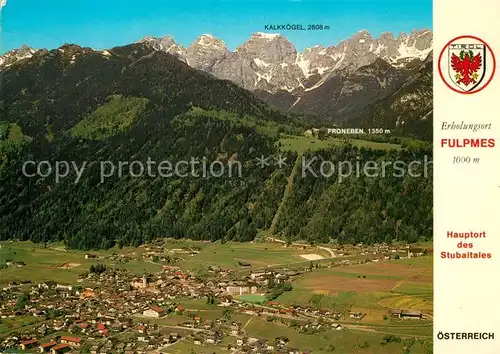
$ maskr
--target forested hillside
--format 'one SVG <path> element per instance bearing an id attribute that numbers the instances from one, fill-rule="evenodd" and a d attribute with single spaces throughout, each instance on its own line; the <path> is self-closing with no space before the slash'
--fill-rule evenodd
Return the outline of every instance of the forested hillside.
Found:
<path id="1" fill-rule="evenodd" d="M 432 178 L 350 177 L 340 183 L 334 178 L 294 177 L 290 197 L 281 205 L 287 180 L 298 157 L 295 152 L 280 152 L 277 142 L 280 133 L 300 133 L 305 123 L 297 117 L 291 117 L 269 107 L 252 94 L 231 83 L 193 69 L 169 54 L 150 50 L 145 46 L 137 44 L 101 52 L 70 45 L 48 52 L 38 52 L 30 59 L 19 61 L 4 71 L 0 126 L 0 239 L 29 239 L 39 242 L 62 240 L 70 247 L 83 249 L 111 247 L 116 244 L 137 245 L 159 237 L 249 241 L 268 231 L 280 204 L 281 211 L 275 226 L 277 235 L 290 240 L 304 239 L 314 242 L 327 242 L 334 238 L 342 242 L 409 240 L 432 237 Z M 173 163 L 192 158 L 223 162 L 238 161 L 242 164 L 242 176 L 201 177 L 113 175 L 101 180 L 101 161 L 169 161 Z M 347 143 L 317 153 L 326 159 L 341 160 L 400 160 L 408 162 L 422 157 L 427 151 L 390 151 L 359 149 Z M 86 166 L 77 183 L 75 171 L 57 182 L 53 174 L 47 177 L 27 177 L 22 173 L 23 163 L 28 160 L 49 162 L 66 161 Z M 289 163 L 280 167 L 275 164 L 259 167 L 257 159 L 264 155 L 274 161 L 282 153 Z M 34 166 L 30 166 L 26 172 L 35 174 Z"/>
<path id="2" fill-rule="evenodd" d="M 317 159 L 313 165 L 312 172 L 319 171 L 320 161 L 350 161 L 354 171 L 348 178 L 335 178 L 318 176 L 311 179 L 312 173 L 296 174 L 290 198 L 284 207 L 277 225 L 277 231 L 284 238 L 291 240 L 298 239 L 310 242 L 329 242 L 335 239 L 341 243 L 354 243 L 362 241 L 368 243 L 402 240 L 412 242 L 430 238 L 432 234 L 432 170 L 429 163 L 426 170 L 425 163 L 427 151 L 383 151 L 346 146 L 339 148 L 315 152 Z M 412 176 L 398 172 L 397 163 L 389 165 L 385 172 L 356 172 L 356 164 L 367 167 L 371 163 L 383 164 L 395 161 L 420 161 L 424 162 L 415 171 Z M 310 152 L 302 157 L 309 162 L 314 157 Z"/>

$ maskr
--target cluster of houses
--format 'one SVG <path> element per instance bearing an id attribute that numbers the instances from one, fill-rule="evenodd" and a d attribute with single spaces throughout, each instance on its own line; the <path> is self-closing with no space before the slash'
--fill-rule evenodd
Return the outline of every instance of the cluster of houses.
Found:
<path id="1" fill-rule="evenodd" d="M 343 326 L 336 322 L 343 318 L 361 320 L 366 314 L 352 312 L 344 314 L 330 310 L 304 306 L 284 306 L 272 300 L 264 305 L 253 305 L 238 300 L 239 295 L 264 294 L 270 285 L 292 282 L 296 277 L 311 270 L 308 266 L 297 269 L 279 268 L 247 271 L 241 272 L 208 266 L 204 276 L 174 266 L 164 265 L 161 272 L 137 276 L 125 269 L 107 269 L 100 273 L 86 273 L 81 275 L 76 284 L 61 284 L 54 281 L 47 281 L 35 284 L 29 281 L 8 284 L 0 292 L 0 319 L 7 320 L 14 318 L 32 318 L 34 324 L 19 332 L 11 331 L 0 341 L 0 351 L 11 348 L 56 354 L 69 351 L 77 353 L 84 347 L 86 352 L 93 354 L 122 353 L 143 353 L 155 351 L 181 340 L 189 340 L 195 345 L 221 345 L 225 337 L 234 337 L 231 346 L 236 346 L 239 353 L 303 353 L 288 346 L 288 341 L 281 337 L 271 341 L 246 337 L 242 324 L 225 319 L 205 320 L 198 316 L 186 316 L 191 313 L 182 304 L 183 299 L 216 299 L 215 303 L 249 315 L 279 318 L 292 328 L 292 319 L 310 318 L 313 322 L 301 323 L 293 326 L 298 332 L 313 333 L 324 330 L 343 330 Z M 381 245 L 366 247 L 359 245 L 332 249 L 339 257 L 364 253 L 372 261 L 396 254 L 408 257 L 424 255 L 424 251 L 397 248 Z M 150 323 L 150 319 L 161 319 L 174 313 L 185 316 L 186 320 L 178 326 L 186 330 L 174 330 Z M 392 310 L 391 316 L 399 318 L 423 318 L 423 313 L 409 310 Z M 156 261 L 160 257 L 161 247 L 149 246 L 139 256 Z M 340 266 L 364 261 L 339 259 L 326 266 Z M 112 255 L 122 261 L 127 262 L 133 256 Z M 26 296 L 30 299 L 23 306 L 19 306 L 20 296 Z M 96 254 L 86 254 L 87 259 L 100 259 Z"/>
<path id="2" fill-rule="evenodd" d="M 160 333 L 160 330 L 150 327 L 146 330 L 142 327 L 135 324 L 138 318 L 161 318 L 172 312 L 183 314 L 185 309 L 178 303 L 178 299 L 204 299 L 214 296 L 220 306 L 236 306 L 233 295 L 257 293 L 259 284 L 264 284 L 271 277 L 283 278 L 283 274 L 270 273 L 246 275 L 239 280 L 230 279 L 231 272 L 212 269 L 207 270 L 217 275 L 217 279 L 200 279 L 193 273 L 171 266 L 164 266 L 161 272 L 138 277 L 125 269 L 107 269 L 101 273 L 85 273 L 76 284 L 60 284 L 54 281 L 47 281 L 35 284 L 31 283 L 14 283 L 3 289 L 1 296 L 0 317 L 5 319 L 30 316 L 38 318 L 37 323 L 21 333 L 11 332 L 0 344 L 0 348 L 37 348 L 42 352 L 60 353 L 70 350 L 75 351 L 80 344 L 86 345 L 99 343 L 99 353 L 125 352 L 130 349 L 139 352 L 138 348 L 131 348 L 113 339 L 111 344 L 107 342 L 123 333 L 133 336 L 135 342 L 144 350 L 156 350 L 162 346 L 177 341 L 181 336 L 177 333 Z M 201 328 L 204 332 L 191 340 L 205 344 L 218 344 L 224 335 L 242 335 L 241 331 L 235 331 L 236 325 L 208 323 L 196 317 L 182 324 L 186 329 Z M 19 297 L 24 294 L 28 296 L 29 300 L 24 307 L 15 310 Z M 78 345 L 70 340 L 67 338 L 78 338 Z"/>
<path id="3" fill-rule="evenodd" d="M 163 262 L 161 263 L 175 264 L 181 258 L 178 256 L 193 256 L 199 253 L 201 251 L 195 247 L 190 247 L 172 248 L 166 249 L 164 243 L 158 240 L 157 242 L 146 245 L 139 246 L 143 249 L 139 254 L 138 259 L 144 261 Z"/>
<path id="4" fill-rule="evenodd" d="M 39 343 L 38 339 L 29 339 L 21 341 L 20 348 L 23 350 L 27 350 L 37 348 L 40 353 L 45 353 L 58 354 L 65 353 L 72 350 L 74 348 L 79 348 L 81 344 L 81 338 L 76 337 L 64 336 L 60 336 L 60 337 L 52 339 L 50 341 L 43 343 Z"/>
<path id="5" fill-rule="evenodd" d="M 338 257 L 357 255 L 362 256 L 367 256 L 367 259 L 374 260 L 387 260 L 397 258 L 401 259 L 419 257 L 432 253 L 432 250 L 422 248 L 406 246 L 382 244 L 366 245 L 362 243 L 354 246 L 350 245 L 343 245 L 337 249 L 333 247 L 332 251 L 336 253 Z"/>
<path id="6" fill-rule="evenodd" d="M 333 320 L 338 320 L 342 317 L 342 313 L 328 309 L 321 309 L 296 305 L 291 307 L 291 310 L 295 313 L 302 314 L 306 316 L 312 316 L 325 318 L 329 318 Z M 270 303 L 275 305 L 275 302 Z"/>

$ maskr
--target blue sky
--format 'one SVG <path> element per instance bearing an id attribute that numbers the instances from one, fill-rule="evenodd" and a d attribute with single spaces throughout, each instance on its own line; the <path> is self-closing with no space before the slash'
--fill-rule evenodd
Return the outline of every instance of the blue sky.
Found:
<path id="1" fill-rule="evenodd" d="M 331 26 L 329 31 L 284 31 L 280 32 L 295 44 L 298 51 L 316 44 L 333 45 L 362 29 L 366 29 L 376 36 L 385 31 L 393 32 L 396 36 L 399 32 L 410 32 L 414 29 L 432 28 L 432 0 L 224 0 L 220 1 L 208 0 L 134 0 L 8 0 L 0 13 L 2 24 L 2 53 L 25 44 L 37 48 L 55 48 L 65 43 L 73 43 L 98 49 L 108 48 L 133 42 L 147 35 L 160 36 L 169 34 L 186 47 L 201 34 L 208 33 L 224 40 L 231 50 L 241 44 L 254 32 L 264 32 L 265 24 L 321 24 Z"/>

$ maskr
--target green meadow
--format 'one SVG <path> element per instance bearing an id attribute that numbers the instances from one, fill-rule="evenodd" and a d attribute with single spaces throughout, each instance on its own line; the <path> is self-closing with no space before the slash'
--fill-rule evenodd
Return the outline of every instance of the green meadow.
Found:
<path id="1" fill-rule="evenodd" d="M 249 294 L 247 295 L 243 295 L 238 297 L 238 299 L 243 301 L 258 304 L 262 304 L 267 302 L 267 300 L 265 296 L 257 294 Z"/>
<path id="2" fill-rule="evenodd" d="M 292 247 L 284 247 L 283 245 L 275 243 L 223 243 L 218 242 L 216 243 L 204 244 L 199 253 L 192 256 L 184 257 L 179 266 L 189 269 L 193 269 L 210 266 L 217 266 L 225 268 L 236 269 L 241 268 L 239 262 L 250 264 L 251 268 L 257 268 L 303 262 L 307 261 L 299 255 L 311 253 L 322 253 L 317 250 L 312 248 L 308 250 L 296 249 Z"/>
<path id="3" fill-rule="evenodd" d="M 18 262 L 24 262 L 26 265 L 20 268 L 12 266 L 0 270 L 0 284 L 5 284 L 15 280 L 19 282 L 29 280 L 33 282 L 40 282 L 50 280 L 66 284 L 72 284 L 76 282 L 79 275 L 89 270 L 91 264 L 101 263 L 118 268 L 123 268 L 128 269 L 138 275 L 142 275 L 145 272 L 156 272 L 161 270 L 161 266 L 150 262 L 132 261 L 125 263 L 115 263 L 103 257 L 109 256 L 114 253 L 128 254 L 143 252 L 142 248 L 134 248 L 112 249 L 105 251 L 96 251 L 88 252 L 72 250 L 66 250 L 62 244 L 57 243 L 44 245 L 30 242 L 2 242 L 0 250 L 0 264 L 4 264 L 10 260 Z M 85 259 L 85 253 L 90 253 L 98 255 L 100 259 Z"/>
<path id="4" fill-rule="evenodd" d="M 301 276 L 292 283 L 293 291 L 283 293 L 276 301 L 289 306 L 293 305 L 308 306 L 320 309 L 328 309 L 340 312 L 355 311 L 367 314 L 360 322 L 368 324 L 400 323 L 401 320 L 391 319 L 389 315 L 389 309 L 396 308 L 421 310 L 425 313 L 432 315 L 433 308 L 432 293 L 433 289 L 432 276 L 432 256 L 354 265 L 318 269 Z"/>
<path id="5" fill-rule="evenodd" d="M 85 252 L 76 250 L 67 250 L 62 243 L 54 243 L 45 245 L 28 242 L 2 242 L 0 250 L 0 264 L 4 264 L 9 260 L 23 262 L 27 265 L 19 268 L 12 266 L 0 270 L 0 284 L 5 284 L 11 281 L 18 281 L 30 280 L 34 282 L 52 280 L 68 284 L 76 282 L 78 276 L 88 270 L 92 264 L 101 263 L 117 268 L 127 269 L 139 276 L 145 273 L 153 273 L 161 270 L 161 265 L 148 261 L 130 260 L 125 263 L 112 261 L 108 258 L 113 254 L 126 255 L 136 258 L 145 251 L 144 247 L 135 248 L 127 247 L 122 249 L 114 248 L 107 250 Z M 286 247 L 278 243 L 212 243 L 204 242 L 168 240 L 164 251 L 171 250 L 179 260 L 175 265 L 185 269 L 195 270 L 205 269 L 209 266 L 215 266 L 232 269 L 253 269 L 292 264 L 307 265 L 309 261 L 300 256 L 304 254 L 317 254 L 327 258 L 329 253 L 314 247 L 303 249 L 299 247 Z M 86 252 L 98 255 L 100 259 L 85 259 Z M 249 264 L 249 268 L 244 268 L 240 264 Z M 194 249 L 198 250 L 194 253 L 190 252 Z"/>
<path id="6" fill-rule="evenodd" d="M 382 143 L 358 139 L 345 139 L 333 138 L 319 139 L 310 137 L 302 136 L 283 135 L 279 141 L 279 146 L 282 151 L 293 151 L 300 154 L 309 151 L 316 151 L 322 149 L 326 149 L 340 145 L 346 142 L 348 142 L 355 146 L 381 150 L 401 149 L 401 145 L 389 143 Z"/>
<path id="7" fill-rule="evenodd" d="M 386 334 L 382 333 L 378 333 L 373 330 L 364 330 L 349 329 L 340 331 L 328 330 L 311 335 L 299 333 L 294 329 L 280 323 L 270 322 L 254 316 L 245 329 L 249 336 L 253 336 L 261 338 L 265 338 L 272 342 L 276 337 L 283 336 L 291 340 L 288 347 L 312 352 L 316 354 L 344 353 L 355 354 L 399 354 L 403 352 L 404 347 L 407 343 L 403 340 L 399 343 L 392 343 L 381 345 Z M 411 346 L 407 352 L 413 354 L 424 354 L 429 353 L 424 347 L 428 346 L 427 340 L 417 340 Z M 420 345 L 415 345 L 418 341 Z"/>

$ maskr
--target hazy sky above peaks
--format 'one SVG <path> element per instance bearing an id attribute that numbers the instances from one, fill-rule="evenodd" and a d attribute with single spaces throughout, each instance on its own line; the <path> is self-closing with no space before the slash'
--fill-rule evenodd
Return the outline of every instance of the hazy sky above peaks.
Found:
<path id="1" fill-rule="evenodd" d="M 124 0 L 89 0 L 81 1 L 59 0 L 8 0 L 1 9 L 2 33 L 2 53 L 25 44 L 35 48 L 56 48 L 66 43 L 73 43 L 97 49 L 102 49 L 134 42 L 146 36 L 157 36 L 172 35 L 178 43 L 188 47 L 200 34 L 210 34 L 224 41 L 230 50 L 234 50 L 256 32 L 282 33 L 300 50 L 315 45 L 336 45 L 339 41 L 350 37 L 361 29 L 366 29 L 376 38 L 383 32 L 393 32 L 396 37 L 401 32 L 410 32 L 415 29 L 432 28 L 432 0 L 273 0 L 233 1 L 153 0 L 134 1 Z M 314 31 L 270 31 L 265 29 L 266 24 L 275 25 L 298 24 L 305 26 L 312 24 L 330 26 L 330 30 Z"/>

